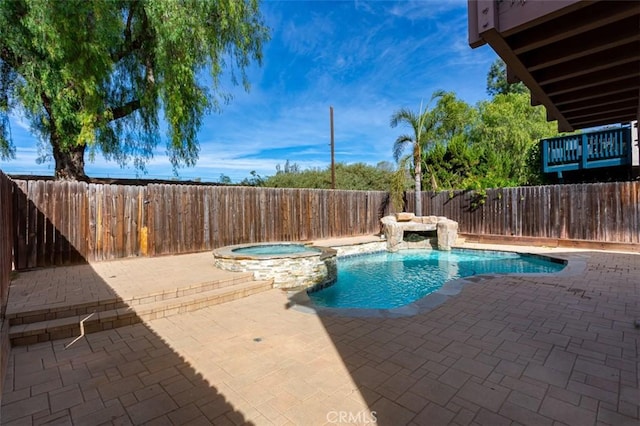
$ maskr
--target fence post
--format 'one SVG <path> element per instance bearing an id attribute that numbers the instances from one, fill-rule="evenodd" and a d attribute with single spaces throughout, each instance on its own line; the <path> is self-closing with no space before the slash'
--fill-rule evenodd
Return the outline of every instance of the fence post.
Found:
<path id="1" fill-rule="evenodd" d="M 581 135 L 582 147 L 582 148 L 581 168 L 586 170 L 587 166 L 587 163 L 589 151 L 588 142 L 588 134 L 584 133 Z"/>
<path id="2" fill-rule="evenodd" d="M 12 181 L 0 171 L 0 401 L 1 403 L 10 350 L 9 329 L 9 322 L 5 320 L 5 314 L 8 302 L 9 286 L 11 278 L 13 259 L 12 253 L 13 243 L 13 206 Z"/>

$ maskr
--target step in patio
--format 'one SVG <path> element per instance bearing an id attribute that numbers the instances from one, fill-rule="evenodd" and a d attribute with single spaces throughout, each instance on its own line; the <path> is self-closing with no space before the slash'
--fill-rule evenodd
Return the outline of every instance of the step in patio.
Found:
<path id="1" fill-rule="evenodd" d="M 18 325 L 85 315 L 95 312 L 107 311 L 134 306 L 141 304 L 158 302 L 164 300 L 195 294 L 215 289 L 228 287 L 253 280 L 253 273 L 233 273 L 222 278 L 170 289 L 165 289 L 130 297 L 120 298 L 116 297 L 96 300 L 70 305 L 66 303 L 49 304 L 38 308 L 28 308 L 20 309 L 15 312 L 7 312 L 6 317 L 10 325 Z"/>
<path id="2" fill-rule="evenodd" d="M 272 281 L 254 281 L 250 275 L 211 283 L 206 283 L 179 289 L 141 296 L 125 300 L 103 301 L 80 306 L 56 307 L 49 311 L 39 313 L 29 312 L 12 314 L 9 336 L 13 346 L 25 345 L 52 340 L 71 338 L 81 335 L 83 330 L 85 334 L 121 327 L 141 322 L 198 310 L 210 306 L 235 300 L 274 288 Z"/>

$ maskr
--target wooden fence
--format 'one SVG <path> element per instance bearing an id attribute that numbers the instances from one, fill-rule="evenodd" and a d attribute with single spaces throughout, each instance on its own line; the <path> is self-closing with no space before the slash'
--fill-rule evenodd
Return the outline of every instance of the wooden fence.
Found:
<path id="1" fill-rule="evenodd" d="M 388 193 L 375 191 L 346 191 L 154 184 L 146 186 L 131 186 L 69 182 L 13 180 L 14 260 L 16 269 L 68 264 L 136 256 L 152 256 L 203 251 L 230 244 L 265 241 L 298 241 L 379 233 L 379 218 L 393 211 Z M 467 234 L 560 239 L 631 244 L 640 244 L 640 182 L 609 183 L 511 188 L 487 190 L 485 194 L 461 191 L 425 192 L 423 196 L 423 213 L 448 217 L 459 222 L 459 232 Z M 413 210 L 414 193 L 406 194 L 408 212 Z"/>
<path id="2" fill-rule="evenodd" d="M 265 241 L 301 241 L 333 237 L 361 235 L 380 232 L 379 219 L 390 212 L 389 195 L 383 191 L 345 191 L 180 185 L 130 186 L 68 182 L 15 180 L 14 201 L 16 222 L 14 259 L 17 269 L 70 264 L 135 256 L 152 256 L 203 251 L 231 244 Z"/>
<path id="3" fill-rule="evenodd" d="M 13 230 L 12 191 L 12 182 L 0 170 L 0 320 L 4 318 L 8 297 L 10 276 L 12 270 Z"/>
<path id="4" fill-rule="evenodd" d="M 4 381 L 8 364 L 8 359 L 10 351 L 10 344 L 8 332 L 9 328 L 8 321 L 5 321 L 5 314 L 8 302 L 9 286 L 13 267 L 12 263 L 13 237 L 13 228 L 12 190 L 13 184 L 0 170 L 0 399 L 1 401 Z"/>
<path id="5" fill-rule="evenodd" d="M 487 190 L 485 196 L 471 191 L 459 191 L 427 192 L 423 194 L 423 213 L 447 217 L 459 222 L 459 232 L 478 235 L 493 235 L 590 241 L 635 244 L 640 243 L 640 182 L 625 182 L 525 187 Z M 407 193 L 408 209 L 413 208 L 415 199 L 413 193 Z"/>

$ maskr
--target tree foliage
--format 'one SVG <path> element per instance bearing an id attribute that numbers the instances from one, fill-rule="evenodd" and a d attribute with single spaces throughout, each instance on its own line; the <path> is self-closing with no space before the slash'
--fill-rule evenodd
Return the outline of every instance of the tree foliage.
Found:
<path id="1" fill-rule="evenodd" d="M 253 61 L 261 62 L 263 44 L 268 38 L 268 30 L 263 24 L 257 0 L 187 0 L 183 1 L 65 0 L 13 0 L 0 2 L 0 27 L 3 33 L 0 39 L 0 113 L 17 109 L 28 118 L 34 132 L 41 138 L 50 141 L 58 178 L 83 178 L 85 150 L 92 155 L 99 151 L 122 165 L 132 159 L 137 167 L 143 168 L 161 138 L 160 124 L 163 117 L 166 123 L 167 153 L 174 168 L 195 165 L 199 150 L 196 135 L 205 112 L 219 109 L 230 97 L 221 90 L 220 81 L 224 71 L 229 71 L 233 82 L 249 87 L 245 69 Z M 0 153 L 6 157 L 12 150 L 6 122 L 0 119 Z"/>
<path id="2" fill-rule="evenodd" d="M 434 123 L 433 134 L 433 139 L 435 143 L 445 145 L 459 135 L 469 131 L 476 121 L 477 117 L 477 110 L 473 107 L 457 97 L 454 92 L 444 92 L 439 99 L 432 112 L 433 117 L 432 122 Z"/>
<path id="3" fill-rule="evenodd" d="M 503 186 L 527 185 L 532 183 L 531 169 L 528 162 L 531 157 L 531 151 L 537 148 L 539 139 L 556 135 L 556 123 L 546 122 L 546 114 L 543 107 L 531 107 L 528 94 L 519 93 L 499 94 L 490 102 L 481 102 L 479 106 L 480 120 L 471 133 L 472 139 L 482 150 L 489 166 L 485 174 L 503 181 Z M 536 172 L 539 172 L 540 165 L 536 164 Z"/>
<path id="4" fill-rule="evenodd" d="M 388 164 L 381 162 L 376 167 L 362 163 L 348 164 L 336 163 L 336 189 L 347 190 L 373 190 L 388 191 L 394 171 L 389 169 Z M 330 167 L 323 169 L 314 168 L 302 170 L 298 164 L 287 161 L 284 168 L 278 166 L 276 174 L 263 180 L 259 186 L 283 188 L 306 188 L 331 189 L 331 172 Z"/>
<path id="5" fill-rule="evenodd" d="M 511 84 L 507 80 L 507 72 L 505 63 L 499 58 L 492 63 L 487 76 L 487 93 L 493 97 L 500 94 L 519 93 L 527 93 L 529 92 L 526 86 L 521 82 Z"/>
<path id="6" fill-rule="evenodd" d="M 555 135 L 555 123 L 547 122 L 543 107 L 530 107 L 529 96 L 523 93 L 497 94 L 492 100 L 479 103 L 470 123 L 452 136 L 448 143 L 438 143 L 436 147 L 425 155 L 425 162 L 445 189 L 478 189 L 537 184 L 542 182 L 539 153 L 539 139 Z"/>

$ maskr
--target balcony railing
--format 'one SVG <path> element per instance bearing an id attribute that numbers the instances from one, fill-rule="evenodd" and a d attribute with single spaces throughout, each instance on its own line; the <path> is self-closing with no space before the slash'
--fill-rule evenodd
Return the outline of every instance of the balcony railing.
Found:
<path id="1" fill-rule="evenodd" d="M 542 140 L 542 154 L 543 172 L 548 173 L 557 173 L 560 179 L 564 171 L 607 167 L 622 166 L 631 164 L 631 127 L 627 125 L 618 128 L 551 138 Z"/>

